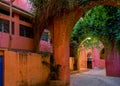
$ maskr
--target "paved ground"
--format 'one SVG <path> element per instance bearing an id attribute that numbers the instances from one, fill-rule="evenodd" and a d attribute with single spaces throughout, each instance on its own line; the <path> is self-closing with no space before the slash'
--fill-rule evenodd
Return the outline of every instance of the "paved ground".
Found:
<path id="1" fill-rule="evenodd" d="M 105 70 L 101 69 L 94 69 L 87 72 L 74 74 L 71 75 L 71 85 L 69 86 L 120 86 L 120 78 L 116 77 L 109 77 L 105 76 Z"/>

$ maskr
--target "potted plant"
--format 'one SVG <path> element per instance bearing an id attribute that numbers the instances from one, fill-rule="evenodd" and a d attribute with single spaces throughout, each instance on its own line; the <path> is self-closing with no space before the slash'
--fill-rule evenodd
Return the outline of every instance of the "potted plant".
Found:
<path id="1" fill-rule="evenodd" d="M 59 74 L 61 67 L 61 66 L 62 65 L 58 64 L 53 63 L 55 64 L 51 64 L 47 62 L 43 61 L 42 63 L 49 67 L 50 69 L 50 73 L 48 79 L 48 83 L 46 83 L 50 85 L 48 86 L 61 86 L 62 85 L 62 81 L 58 79 L 60 78 L 59 77 L 58 78 Z"/>
<path id="2" fill-rule="evenodd" d="M 62 65 L 57 64 L 53 64 L 51 65 L 50 66 L 50 80 L 59 80 L 59 78 L 58 78 L 61 66 Z"/>
<path id="3" fill-rule="evenodd" d="M 58 78 L 61 66 L 60 64 L 54 64 L 56 63 L 53 64 L 52 62 L 52 64 L 45 61 L 43 61 L 41 62 L 50 68 L 49 80 L 58 80 Z"/>

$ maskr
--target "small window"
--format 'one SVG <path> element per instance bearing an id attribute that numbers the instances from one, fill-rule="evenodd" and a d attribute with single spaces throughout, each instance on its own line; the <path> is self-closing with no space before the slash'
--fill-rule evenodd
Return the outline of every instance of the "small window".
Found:
<path id="1" fill-rule="evenodd" d="M 0 13 L 4 14 L 8 16 L 11 14 L 7 11 L 2 9 L 0 9 Z"/>
<path id="2" fill-rule="evenodd" d="M 32 22 L 31 18 L 28 18 L 20 15 L 19 18 L 21 20 L 29 23 L 33 23 Z"/>
<path id="3" fill-rule="evenodd" d="M 20 36 L 28 37 L 29 38 L 33 38 L 33 29 L 29 27 L 22 25 L 20 25 Z"/>
<path id="4" fill-rule="evenodd" d="M 0 19 L 0 32 L 10 33 L 9 32 L 9 21 L 4 19 Z M 14 22 L 12 22 L 12 34 L 14 34 Z"/>
<path id="5" fill-rule="evenodd" d="M 48 32 L 43 32 L 42 37 L 41 35 L 41 40 L 48 41 Z"/>
<path id="6" fill-rule="evenodd" d="M 5 15 L 10 16 L 10 12 L 2 9 L 0 9 L 0 13 L 1 13 Z M 12 17 L 14 17 L 14 13 L 12 13 Z"/>

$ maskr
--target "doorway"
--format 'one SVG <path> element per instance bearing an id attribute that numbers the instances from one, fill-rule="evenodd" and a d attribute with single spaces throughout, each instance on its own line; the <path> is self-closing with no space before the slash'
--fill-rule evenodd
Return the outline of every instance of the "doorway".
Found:
<path id="1" fill-rule="evenodd" d="M 87 55 L 87 67 L 88 69 L 92 69 L 92 55 L 93 54 L 89 53 Z"/>
<path id="2" fill-rule="evenodd" d="M 0 86 L 3 86 L 3 56 L 0 55 Z"/>

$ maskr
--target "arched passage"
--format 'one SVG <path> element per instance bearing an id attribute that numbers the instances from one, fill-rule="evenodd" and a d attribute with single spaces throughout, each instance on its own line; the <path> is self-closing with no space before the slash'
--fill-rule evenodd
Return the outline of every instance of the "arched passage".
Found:
<path id="1" fill-rule="evenodd" d="M 79 18 L 87 11 L 95 6 L 103 4 L 104 5 L 110 5 L 119 7 L 120 6 L 119 3 L 118 3 L 114 0 L 100 0 L 96 1 L 93 1 L 88 4 L 85 8 L 85 11 L 84 9 L 80 7 L 76 7 L 75 9 L 65 13 L 61 16 L 57 17 L 55 17 L 53 22 L 50 25 L 51 29 L 50 30 L 52 33 L 53 43 L 54 47 L 53 48 L 53 52 L 56 64 L 60 64 L 61 65 L 61 69 L 59 75 L 59 79 L 63 81 L 64 84 L 69 84 L 70 79 L 69 66 L 69 45 L 70 35 L 73 28 L 73 27 Z M 112 65 L 111 66 L 115 65 L 112 61 L 112 64 L 111 63 L 110 56 L 108 56 L 110 57 L 106 59 L 107 65 L 108 66 L 108 64 L 110 64 Z M 108 73 L 108 75 L 112 75 L 115 71 L 117 71 L 117 75 L 120 76 L 119 70 L 117 69 L 116 68 L 114 72 L 113 70 L 113 73 Z M 107 67 L 107 72 L 111 71 L 110 69 L 112 68 L 108 67 Z M 116 64 L 119 65 L 118 61 L 115 60 Z M 118 59 L 120 56 L 117 54 L 119 53 L 115 53 L 118 55 Z M 109 51 L 108 53 L 110 53 Z M 116 74 L 115 75 L 116 77 Z"/>
<path id="2" fill-rule="evenodd" d="M 105 60 L 101 59 L 100 58 L 100 53 L 104 46 L 103 46 L 102 42 L 101 42 L 98 40 L 91 45 L 90 42 L 89 40 L 89 43 L 86 39 L 87 45 L 86 47 L 84 44 L 80 47 L 78 47 L 79 52 L 78 50 L 77 54 L 78 52 L 77 61 L 77 65 L 78 63 L 77 67 L 78 71 L 82 72 L 87 70 L 88 69 L 101 68 L 105 68 Z M 93 42 L 93 39 L 92 41 L 93 38 L 91 38 L 91 42 Z M 76 46 L 75 44 L 74 46 Z"/>

